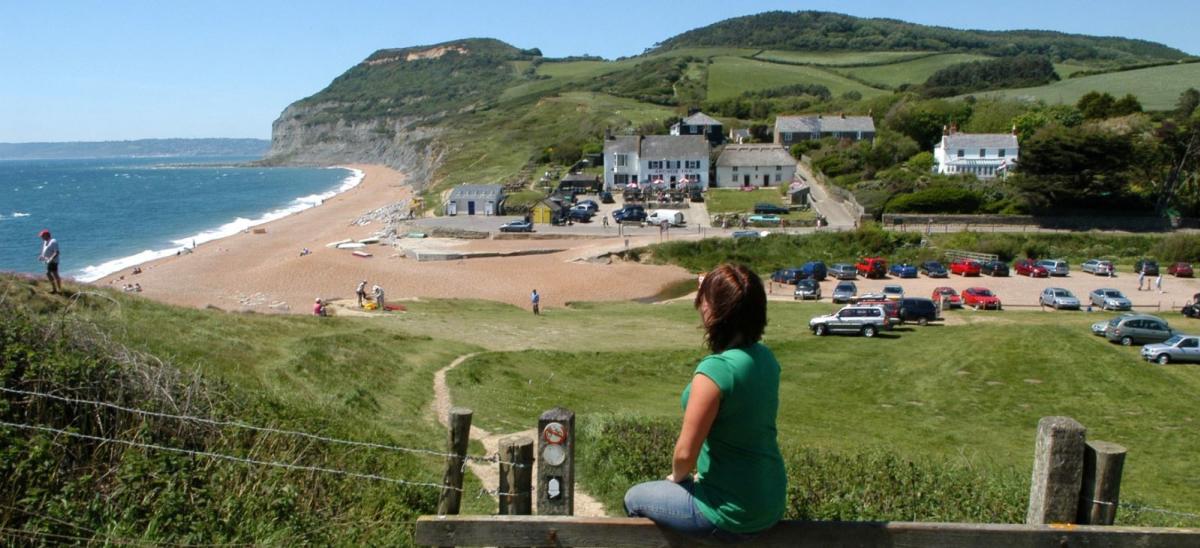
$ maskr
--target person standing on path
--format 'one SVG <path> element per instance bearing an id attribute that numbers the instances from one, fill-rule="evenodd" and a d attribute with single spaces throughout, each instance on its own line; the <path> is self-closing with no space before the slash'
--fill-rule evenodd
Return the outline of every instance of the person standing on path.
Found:
<path id="1" fill-rule="evenodd" d="M 1162 286 L 1162 277 L 1161 270 L 1155 279 L 1155 287 L 1161 295 L 1163 293 Z"/>
<path id="2" fill-rule="evenodd" d="M 367 297 L 366 290 L 367 280 L 362 280 L 358 285 L 356 289 L 356 295 L 359 309 L 363 307 L 364 301 Z"/>
<path id="3" fill-rule="evenodd" d="M 376 306 L 377 311 L 381 312 L 385 310 L 384 290 L 378 285 L 374 285 L 372 293 L 375 300 Z"/>
<path id="4" fill-rule="evenodd" d="M 705 343 L 713 353 L 702 359 L 682 394 L 683 423 L 675 445 L 671 472 L 665 479 L 632 486 L 623 497 L 626 511 L 630 517 L 648 517 L 659 525 L 693 537 L 728 542 L 746 541 L 774 526 L 782 518 L 787 504 L 787 474 L 778 444 L 776 420 L 779 406 L 780 365 L 769 348 L 760 342 L 767 322 L 767 298 L 760 277 L 743 265 L 722 264 L 705 275 L 694 303 L 705 329 Z"/>
<path id="5" fill-rule="evenodd" d="M 531 295 L 531 302 L 533 314 L 540 315 L 539 305 L 540 303 L 540 296 L 535 288 L 533 289 Z"/>
<path id="6" fill-rule="evenodd" d="M 61 283 L 61 279 L 59 275 L 59 265 L 60 253 L 58 241 L 53 238 L 48 230 L 42 230 L 39 235 L 43 242 L 42 250 L 39 256 L 39 261 L 46 263 L 47 269 L 47 277 L 51 283 L 52 287 L 52 293 L 56 294 L 62 291 Z"/>
<path id="7" fill-rule="evenodd" d="M 1143 290 L 1144 280 L 1145 282 L 1146 269 L 1144 265 L 1140 271 L 1139 270 L 1138 277 L 1138 290 L 1141 291 Z"/>

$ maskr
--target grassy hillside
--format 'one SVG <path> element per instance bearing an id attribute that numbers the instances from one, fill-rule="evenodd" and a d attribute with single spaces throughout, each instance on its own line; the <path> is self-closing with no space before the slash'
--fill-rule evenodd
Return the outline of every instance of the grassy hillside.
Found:
<path id="1" fill-rule="evenodd" d="M 895 88 L 905 84 L 918 84 L 923 82 L 939 70 L 956 64 L 973 61 L 989 59 L 989 57 L 976 54 L 956 53 L 948 53 L 921 57 L 909 60 L 900 59 L 895 62 L 870 66 L 837 69 L 837 71 L 855 78 L 864 82 L 885 88 Z"/>
<path id="2" fill-rule="evenodd" d="M 796 84 L 817 84 L 825 86 L 837 97 L 848 91 L 856 91 L 867 97 L 885 94 L 883 90 L 875 89 L 820 68 L 758 61 L 737 57 L 716 57 L 708 69 L 708 100 L 718 100 L 736 97 L 745 92 L 776 88 Z"/>
<path id="3" fill-rule="evenodd" d="M 753 58 L 772 61 L 796 64 L 804 64 L 833 67 L 841 67 L 898 63 L 922 57 L 933 55 L 935 52 L 877 51 L 856 51 L 852 52 L 836 51 L 790 51 L 769 50 L 756 53 Z"/>
<path id="4" fill-rule="evenodd" d="M 1147 110 L 1168 110 L 1174 108 L 1181 92 L 1196 85 L 1200 80 L 1200 63 L 1188 63 L 1117 72 L 1067 79 L 1040 87 L 1011 89 L 986 93 L 987 96 L 1045 101 L 1052 104 L 1058 103 L 1073 104 L 1085 94 L 1091 91 L 1105 92 L 1118 96 L 1133 93 Z"/>

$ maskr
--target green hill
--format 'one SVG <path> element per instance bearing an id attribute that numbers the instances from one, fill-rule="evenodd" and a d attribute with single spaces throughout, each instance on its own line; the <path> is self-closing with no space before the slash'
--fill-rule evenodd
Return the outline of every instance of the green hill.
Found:
<path id="1" fill-rule="evenodd" d="M 1181 92 L 1200 84 L 1200 62 L 1179 64 L 1115 72 L 1066 79 L 1043 86 L 992 91 L 976 95 L 1002 98 L 1044 101 L 1053 104 L 1074 104 L 1085 94 L 1091 91 L 1106 92 L 1119 97 L 1129 93 L 1137 96 L 1145 109 L 1152 110 L 1167 110 L 1175 107 Z"/>

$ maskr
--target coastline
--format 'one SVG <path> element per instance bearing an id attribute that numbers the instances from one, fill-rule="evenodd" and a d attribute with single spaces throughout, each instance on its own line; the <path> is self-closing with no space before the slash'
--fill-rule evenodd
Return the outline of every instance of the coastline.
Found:
<path id="1" fill-rule="evenodd" d="M 377 223 L 358 225 L 353 222 L 362 215 L 388 205 L 411 201 L 414 194 L 405 174 L 384 166 L 358 164 L 341 166 L 363 172 L 361 182 L 317 205 L 198 246 L 193 253 L 156 258 L 140 265 L 141 273 L 134 276 L 131 265 L 92 282 L 96 286 L 118 288 L 127 283 L 139 283 L 145 297 L 180 306 L 281 313 L 310 314 L 314 298 L 354 300 L 354 288 L 361 279 L 383 287 L 389 301 L 419 298 L 491 300 L 528 308 L 529 291 L 538 288 L 544 308 L 562 306 L 571 301 L 631 300 L 656 294 L 664 285 L 692 276 L 679 267 L 618 262 L 602 264 L 578 260 L 581 249 L 615 244 L 583 240 L 559 241 L 564 251 L 550 254 L 449 261 L 418 262 L 390 246 L 373 245 L 365 249 L 374 255 L 369 258 L 355 257 L 350 250 L 327 247 L 333 241 L 366 239 L 382 227 Z M 467 242 L 446 240 L 447 245 L 498 247 L 542 246 L 536 240 L 525 244 L 486 240 Z M 312 253 L 300 255 L 306 247 Z"/>

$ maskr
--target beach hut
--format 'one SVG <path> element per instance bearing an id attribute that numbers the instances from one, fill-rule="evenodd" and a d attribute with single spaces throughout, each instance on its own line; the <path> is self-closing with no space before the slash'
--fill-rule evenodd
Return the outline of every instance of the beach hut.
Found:
<path id="1" fill-rule="evenodd" d="M 563 215 L 563 207 L 561 202 L 548 199 L 543 199 L 534 204 L 531 210 L 531 222 L 535 224 L 552 224 Z"/>
<path id="2" fill-rule="evenodd" d="M 446 202 L 446 214 L 451 216 L 460 214 L 473 215 L 503 215 L 504 190 L 502 186 L 497 184 L 463 184 L 453 188 Z"/>

